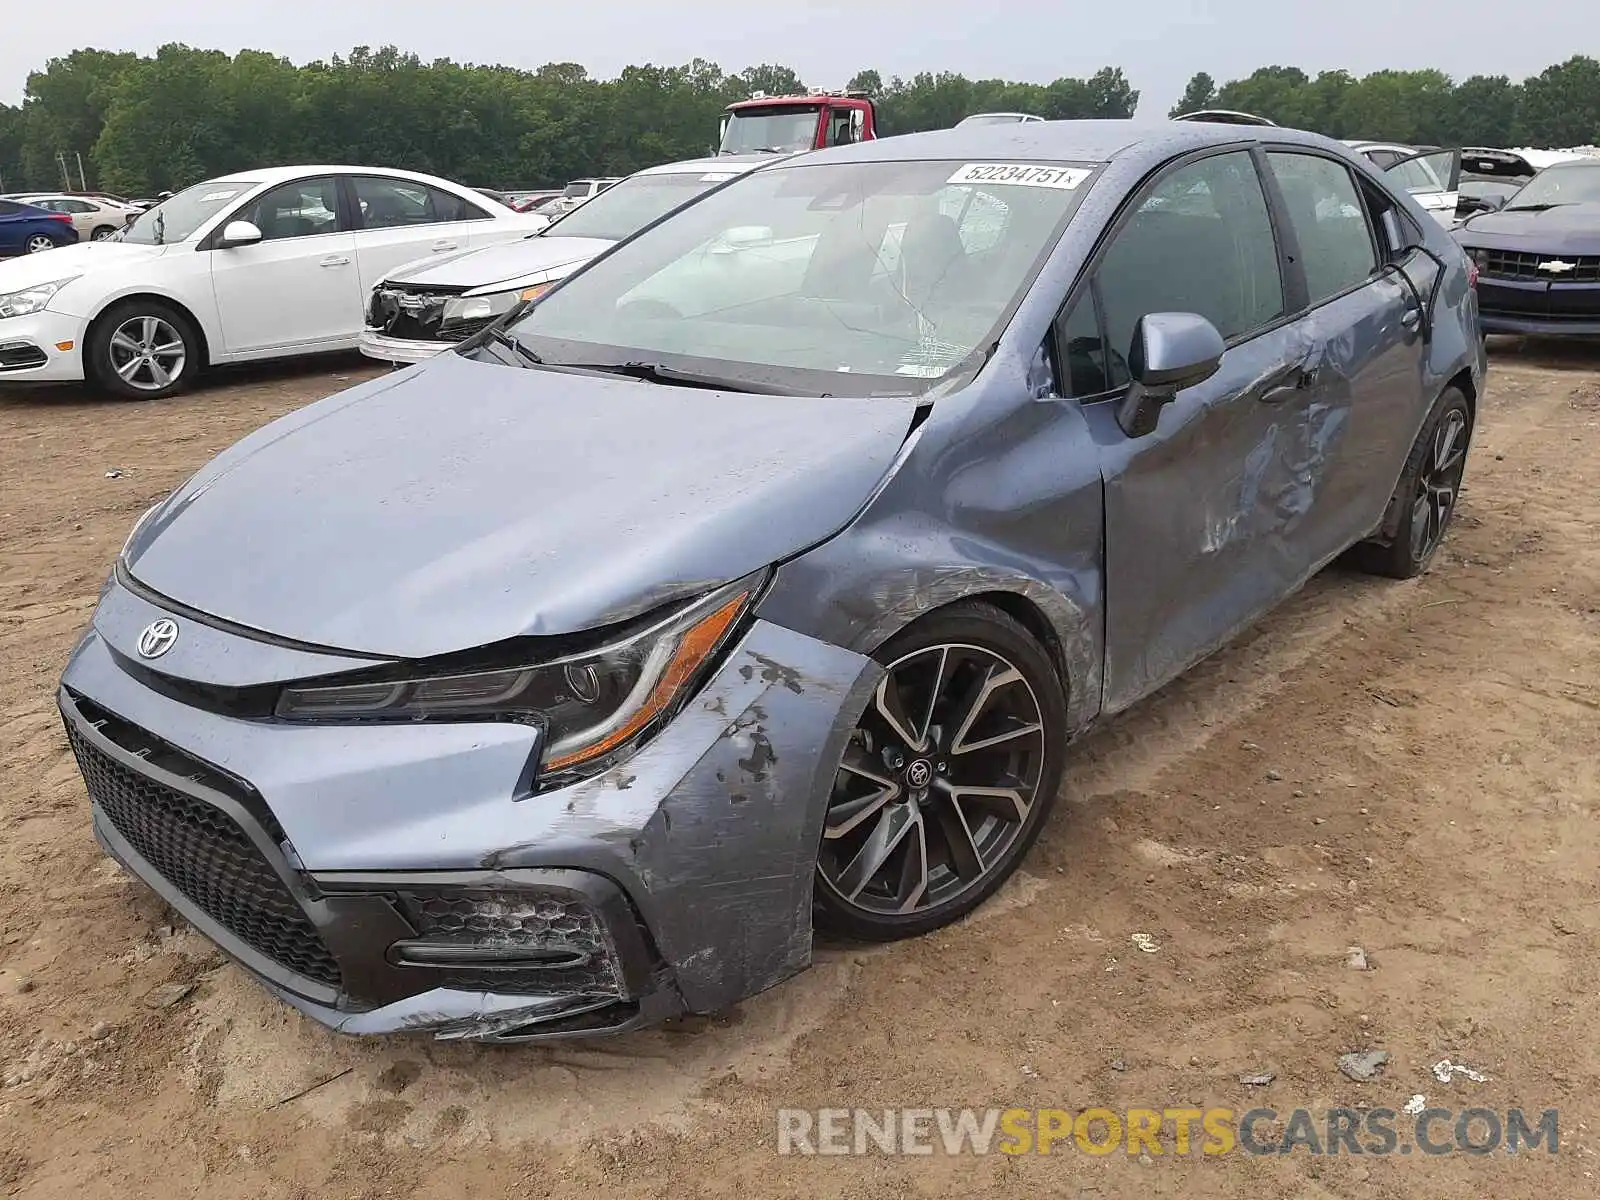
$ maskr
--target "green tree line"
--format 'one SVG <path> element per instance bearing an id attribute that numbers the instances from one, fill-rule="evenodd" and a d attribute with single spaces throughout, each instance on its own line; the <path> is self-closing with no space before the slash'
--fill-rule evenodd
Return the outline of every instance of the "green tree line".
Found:
<path id="1" fill-rule="evenodd" d="M 1575 56 L 1518 83 L 1503 75 L 1476 75 L 1457 82 L 1438 70 L 1381 71 L 1358 78 L 1345 71 L 1323 71 L 1313 77 L 1297 67 L 1270 66 L 1220 86 L 1205 72 L 1195 74 L 1171 115 L 1207 108 L 1222 108 L 1255 113 L 1285 125 L 1318 131 L 1332 137 L 1381 139 L 1420 145 L 1561 148 L 1600 143 L 1600 61 L 1588 56 Z"/>
<path id="2" fill-rule="evenodd" d="M 585 174 L 617 174 L 706 152 L 715 139 L 721 109 L 758 91 L 776 95 L 805 88 L 791 68 L 765 63 L 731 74 L 705 59 L 678 66 L 634 65 L 613 79 L 595 79 L 578 63 L 552 63 L 533 71 L 421 59 L 392 47 L 357 47 L 347 55 L 299 66 L 275 54 L 246 50 L 234 55 L 172 43 L 151 56 L 86 49 L 53 60 L 29 76 L 21 106 L 0 105 L 0 178 L 8 190 L 61 185 L 57 153 L 64 152 L 76 181 L 79 156 L 89 185 L 135 195 L 176 188 L 218 174 L 272 162 L 366 162 L 433 172 L 483 186 L 555 185 Z M 1580 55 L 1517 84 L 1503 76 L 1475 76 L 1457 83 L 1438 71 L 1384 71 L 1364 76 L 1273 66 L 1219 86 L 1204 72 L 1195 76 L 1175 112 L 1211 106 L 1241 109 L 1339 137 L 1370 137 L 1431 144 L 1562 146 L 1600 141 L 1600 62 Z M 1047 84 L 973 79 L 945 71 L 884 80 L 875 70 L 862 70 L 849 83 L 874 94 L 885 135 L 945 127 L 976 111 L 1026 111 L 1051 119 L 1133 116 L 1140 97 L 1121 69 L 1108 67 L 1085 79 L 1063 78 Z"/>
<path id="3" fill-rule="evenodd" d="M 722 108 L 757 91 L 777 95 L 806 89 L 792 69 L 765 63 L 730 75 L 705 59 L 674 67 L 632 66 L 610 81 L 595 79 L 578 63 L 552 63 L 533 71 L 423 60 L 393 47 L 357 47 L 348 55 L 298 66 L 279 56 L 248 50 L 234 55 L 171 44 L 151 56 L 79 49 L 29 76 L 22 106 L 0 106 L 0 175 L 8 189 L 61 186 L 58 152 L 65 152 L 74 179 L 80 154 L 89 186 L 142 195 L 265 163 L 342 162 L 384 165 L 436 173 L 481 186 L 557 185 L 583 175 L 619 175 L 659 163 L 704 154 L 715 145 Z M 864 70 L 851 83 L 874 92 L 885 133 L 946 126 L 975 110 L 1016 109 L 1056 118 L 1131 116 L 1139 97 L 1118 69 L 1108 68 L 1087 79 L 1060 79 L 1046 85 L 966 78 L 946 73 L 884 80 Z"/>

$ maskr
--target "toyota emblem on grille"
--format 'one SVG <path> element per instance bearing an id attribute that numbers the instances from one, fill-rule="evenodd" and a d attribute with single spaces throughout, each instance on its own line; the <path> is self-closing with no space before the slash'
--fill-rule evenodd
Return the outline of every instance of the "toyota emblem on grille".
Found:
<path id="1" fill-rule="evenodd" d="M 177 639 L 178 629 L 176 622 L 168 618 L 160 618 L 144 628 L 140 634 L 136 646 L 138 654 L 144 659 L 155 659 L 169 651 Z"/>
<path id="2" fill-rule="evenodd" d="M 1554 273 L 1565 273 L 1575 269 L 1576 264 L 1561 259 L 1554 259 L 1543 262 L 1538 265 L 1538 270 Z"/>

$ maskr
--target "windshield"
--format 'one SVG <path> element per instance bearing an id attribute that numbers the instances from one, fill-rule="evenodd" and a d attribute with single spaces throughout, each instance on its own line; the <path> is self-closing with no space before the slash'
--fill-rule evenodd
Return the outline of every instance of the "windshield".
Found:
<path id="1" fill-rule="evenodd" d="M 766 152 L 790 152 L 813 149 L 820 115 L 817 106 L 769 106 L 732 112 L 720 149 L 720 153 L 731 154 Z"/>
<path id="2" fill-rule="evenodd" d="M 1507 207 L 1507 211 L 1529 208 L 1600 202 L 1600 162 L 1572 166 L 1562 165 L 1546 169 L 1517 192 Z"/>
<path id="3" fill-rule="evenodd" d="M 679 206 L 733 176 L 733 172 L 725 171 L 637 175 L 605 189 L 594 198 L 546 228 L 548 236 L 585 237 L 620 241 Z"/>
<path id="4" fill-rule="evenodd" d="M 187 240 L 202 225 L 220 210 L 259 185 L 256 181 L 203 182 L 184 190 L 138 215 L 135 221 L 122 231 L 119 240 L 146 245 L 171 244 Z"/>
<path id="5" fill-rule="evenodd" d="M 937 380 L 977 369 L 1086 189 L 1093 169 L 1059 164 L 920 161 L 787 166 L 755 172 L 716 191 L 619 247 L 542 299 L 509 327 L 509 332 L 550 365 L 610 366 L 646 362 L 746 383 L 750 389 L 841 395 L 903 394 L 924 390 Z"/>

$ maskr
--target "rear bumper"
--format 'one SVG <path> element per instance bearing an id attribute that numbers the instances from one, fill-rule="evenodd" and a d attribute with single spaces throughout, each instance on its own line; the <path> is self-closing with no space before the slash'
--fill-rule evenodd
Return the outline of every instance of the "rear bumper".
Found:
<path id="1" fill-rule="evenodd" d="M 366 328 L 360 336 L 359 347 L 362 354 L 377 360 L 393 364 L 413 364 L 426 361 L 442 352 L 452 348 L 453 343 L 401 339 L 375 333 Z"/>

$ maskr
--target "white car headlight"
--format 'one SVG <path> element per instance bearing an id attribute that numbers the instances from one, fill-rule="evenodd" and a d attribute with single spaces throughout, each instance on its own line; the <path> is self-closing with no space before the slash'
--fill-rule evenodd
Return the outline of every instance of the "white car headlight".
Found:
<path id="1" fill-rule="evenodd" d="M 444 304 L 441 321 L 441 332 L 445 333 L 464 327 L 473 330 L 498 318 L 524 302 L 532 300 L 553 285 L 546 283 L 532 285 L 489 294 L 450 297 Z"/>
<path id="2" fill-rule="evenodd" d="M 31 314 L 42 311 L 55 294 L 78 277 L 74 276 L 0 295 L 0 319 Z"/>

